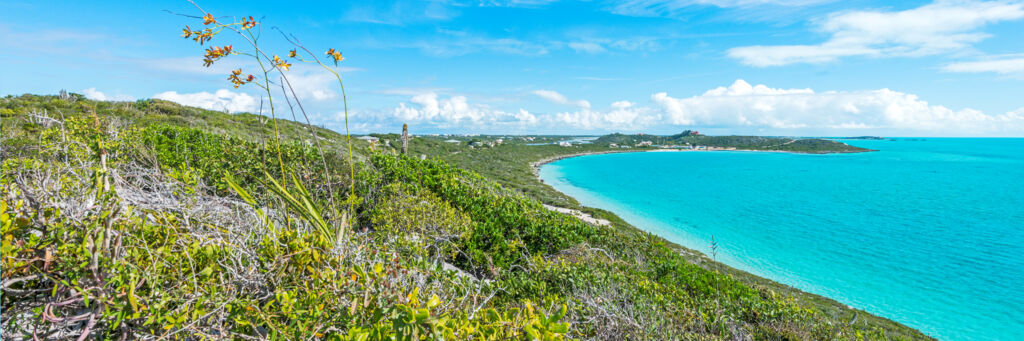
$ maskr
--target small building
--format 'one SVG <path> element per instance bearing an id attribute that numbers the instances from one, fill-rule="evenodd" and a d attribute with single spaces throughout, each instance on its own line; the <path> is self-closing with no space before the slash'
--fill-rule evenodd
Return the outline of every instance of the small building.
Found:
<path id="1" fill-rule="evenodd" d="M 457 144 L 463 142 L 458 140 L 452 139 L 448 139 L 450 140 L 446 140 L 443 142 L 449 143 L 453 143 Z"/>
<path id="2" fill-rule="evenodd" d="M 610 143 L 609 146 L 611 148 L 616 148 L 619 146 L 615 143 Z"/>
<path id="3" fill-rule="evenodd" d="M 560 146 L 565 147 L 571 147 L 572 145 L 573 144 L 567 141 L 561 141 L 557 144 Z"/>
<path id="4" fill-rule="evenodd" d="M 379 140 L 379 138 L 373 136 L 365 135 L 367 136 L 361 136 L 356 138 L 359 140 L 361 140 L 369 142 L 378 142 Z"/>

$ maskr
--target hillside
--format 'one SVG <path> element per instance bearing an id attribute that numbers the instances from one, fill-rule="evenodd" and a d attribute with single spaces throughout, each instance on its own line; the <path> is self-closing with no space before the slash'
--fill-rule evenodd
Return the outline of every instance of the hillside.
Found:
<path id="1" fill-rule="evenodd" d="M 200 338 L 221 339 L 608 339 L 794 340 L 929 339 L 919 331 L 733 270 L 612 218 L 613 226 L 593 226 L 540 205 L 550 187 L 520 180 L 541 157 L 565 152 L 565 147 L 510 144 L 480 149 L 428 138 L 415 138 L 407 158 L 390 147 L 353 140 L 355 158 L 349 162 L 346 137 L 325 129 L 248 114 L 229 115 L 160 101 L 98 102 L 79 97 L 25 96 L 0 98 L 0 227 L 2 234 L 2 330 L 5 338 L 84 339 Z"/>

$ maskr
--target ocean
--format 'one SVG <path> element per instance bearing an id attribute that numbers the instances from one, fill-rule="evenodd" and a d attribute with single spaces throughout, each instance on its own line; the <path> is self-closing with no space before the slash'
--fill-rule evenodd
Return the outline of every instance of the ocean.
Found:
<path id="1" fill-rule="evenodd" d="M 867 153 L 818 155 L 766 152 L 655 152 L 594 155 L 570 158 L 541 166 L 540 175 L 544 181 L 588 206 L 610 210 L 635 226 L 710 255 L 711 237 L 718 243 L 717 259 L 725 264 L 898 321 L 942 340 L 1024 340 L 1024 139 L 972 138 L 896 138 L 889 140 L 841 140 L 852 145 L 879 150 Z"/>

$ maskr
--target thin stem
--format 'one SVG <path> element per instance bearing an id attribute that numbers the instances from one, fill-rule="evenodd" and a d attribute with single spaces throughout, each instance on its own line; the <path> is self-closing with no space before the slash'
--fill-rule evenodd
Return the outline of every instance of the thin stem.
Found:
<path id="1" fill-rule="evenodd" d="M 285 91 L 283 79 L 285 77 L 281 77 L 279 84 L 281 86 L 281 90 L 294 122 L 298 122 L 297 118 L 295 114 L 294 107 L 291 102 L 288 95 Z M 304 170 L 309 171 L 309 162 L 307 158 L 305 152 L 300 154 L 302 161 L 302 166 Z M 296 139 L 297 138 L 302 142 L 297 135 Z M 298 101 L 297 97 L 296 99 L 297 103 Z M 315 135 L 313 138 L 315 139 Z M 326 166 L 325 169 L 326 172 Z"/>
<path id="2" fill-rule="evenodd" d="M 284 92 L 284 86 L 287 85 L 287 86 L 300 109 L 300 110 L 306 121 L 306 125 L 318 149 L 327 179 L 326 183 L 327 183 L 329 195 L 329 199 L 332 211 L 337 217 L 337 211 L 334 200 L 334 195 L 333 186 L 331 182 L 331 177 L 323 150 L 316 132 L 313 128 L 301 102 L 298 98 L 291 84 L 287 77 L 282 77 L 282 92 Z M 286 92 L 285 95 L 286 100 L 288 99 L 288 95 Z"/>
<path id="3" fill-rule="evenodd" d="M 269 83 L 269 72 L 264 65 L 258 55 L 254 57 L 257 60 L 258 64 L 263 72 L 265 85 L 263 87 L 267 93 L 270 110 L 272 116 L 275 135 L 275 143 L 277 151 L 277 156 L 282 178 L 282 182 L 286 182 L 286 173 L 281 153 L 280 140 L 280 136 L 276 114 Z M 246 31 L 252 39 L 250 41 L 253 47 L 259 50 L 256 38 L 252 35 L 251 30 L 246 30 Z"/>
<path id="4" fill-rule="evenodd" d="M 316 54 L 298 42 L 297 39 L 293 39 L 289 37 L 284 32 L 279 30 L 287 41 L 297 47 L 302 49 L 312 57 L 314 61 L 326 70 L 334 74 L 339 83 L 340 87 L 342 91 L 347 144 L 348 150 L 348 157 L 350 172 L 350 194 L 355 192 L 354 188 L 355 182 L 353 158 L 353 150 L 351 140 L 351 136 L 349 128 L 349 116 L 347 102 L 347 97 L 342 79 L 337 71 L 329 67 L 320 61 Z"/>

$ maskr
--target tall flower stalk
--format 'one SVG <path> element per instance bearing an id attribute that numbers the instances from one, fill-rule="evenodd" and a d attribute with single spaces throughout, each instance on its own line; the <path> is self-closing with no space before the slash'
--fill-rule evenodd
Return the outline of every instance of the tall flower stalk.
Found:
<path id="1" fill-rule="evenodd" d="M 287 55 L 291 60 L 283 58 L 276 54 L 269 54 L 261 48 L 259 42 L 262 35 L 262 25 L 251 16 L 228 22 L 222 22 L 191 0 L 187 0 L 201 12 L 202 17 L 184 15 L 202 20 L 203 28 L 193 29 L 187 25 L 183 30 L 183 37 L 203 45 L 225 30 L 236 33 L 253 49 L 249 52 L 236 50 L 230 45 L 208 47 L 204 56 L 204 65 L 208 67 L 221 59 L 230 55 L 245 55 L 255 59 L 263 79 L 250 74 L 244 75 L 241 69 L 234 70 L 227 78 L 235 88 L 249 84 L 257 85 L 266 92 L 274 131 L 275 149 L 281 176 L 280 184 L 287 184 L 287 173 L 280 145 L 281 135 L 277 120 L 270 77 L 275 71 L 280 74 L 282 93 L 285 97 L 291 96 L 299 107 L 306 121 L 306 126 L 315 144 L 328 179 L 326 183 L 329 194 L 328 198 L 333 216 L 344 221 L 348 214 L 340 214 L 335 204 L 334 191 L 326 158 L 318 137 L 298 97 L 286 72 L 292 67 L 291 59 L 303 62 L 316 63 L 335 76 L 341 89 L 345 118 L 345 132 L 348 152 L 349 174 L 349 202 L 353 201 L 355 187 L 354 156 L 348 119 L 347 95 L 339 72 L 320 61 L 316 54 L 298 43 L 297 38 L 285 36 L 288 42 L 305 51 L 313 60 L 308 61 L 299 56 L 296 49 L 291 50 Z M 327 51 L 327 55 L 334 60 L 335 67 L 343 58 L 339 52 L 332 48 Z M 284 91 L 285 84 L 291 93 Z"/>

